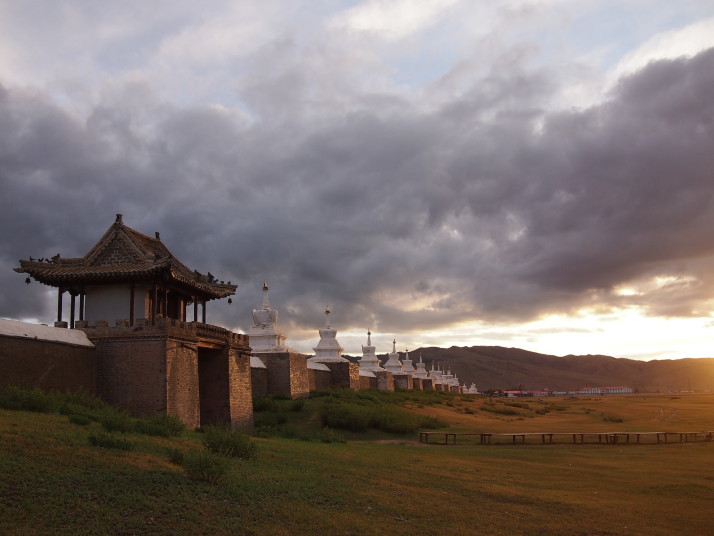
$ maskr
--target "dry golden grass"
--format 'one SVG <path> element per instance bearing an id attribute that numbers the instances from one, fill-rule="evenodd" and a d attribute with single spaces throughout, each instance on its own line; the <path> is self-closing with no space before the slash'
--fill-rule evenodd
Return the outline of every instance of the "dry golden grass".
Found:
<path id="1" fill-rule="evenodd" d="M 220 486 L 191 482 L 178 467 L 166 463 L 165 448 L 201 448 L 198 435 L 191 433 L 180 439 L 163 439 L 134 435 L 126 436 L 136 447 L 129 452 L 91 447 L 86 439 L 93 429 L 69 424 L 62 416 L 0 410 L 0 534 L 225 535 L 231 534 L 320 535 L 516 535 L 707 535 L 712 533 L 709 511 L 714 501 L 714 442 L 651 445 L 415 446 L 411 437 L 395 441 L 351 441 L 345 444 L 327 444 L 278 438 L 260 439 L 257 460 L 233 462 L 230 477 Z M 714 396 L 649 397 L 634 397 L 547 401 L 566 408 L 536 415 L 541 402 L 518 400 L 533 409 L 513 408 L 532 417 L 502 415 L 477 409 L 485 400 L 452 399 L 451 404 L 413 409 L 448 420 L 453 429 L 498 432 L 600 430 L 684 430 L 714 428 Z M 603 414 L 623 418 L 623 423 L 603 421 Z"/>

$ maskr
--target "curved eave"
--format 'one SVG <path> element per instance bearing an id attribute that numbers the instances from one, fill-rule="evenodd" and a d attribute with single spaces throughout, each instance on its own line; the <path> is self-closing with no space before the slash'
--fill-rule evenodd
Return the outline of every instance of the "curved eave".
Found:
<path id="1" fill-rule="evenodd" d="M 40 283 L 50 286 L 58 287 L 74 285 L 91 284 L 122 283 L 143 280 L 150 280 L 162 276 L 184 288 L 188 294 L 194 293 L 205 299 L 219 299 L 228 297 L 236 293 L 237 285 L 222 284 L 199 281 L 175 272 L 170 267 L 170 263 L 166 262 L 142 266 L 130 265 L 112 265 L 89 267 L 76 264 L 58 265 L 28 261 L 21 261 L 21 266 L 13 270 L 18 273 L 25 273 Z"/>

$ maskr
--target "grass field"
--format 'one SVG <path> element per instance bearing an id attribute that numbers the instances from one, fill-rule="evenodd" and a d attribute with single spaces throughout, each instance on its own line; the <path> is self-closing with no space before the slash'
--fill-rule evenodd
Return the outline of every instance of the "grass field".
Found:
<path id="1" fill-rule="evenodd" d="M 0 535 L 58 534 L 165 535 L 235 534 L 408 535 L 420 534 L 632 535 L 714 535 L 710 512 L 714 499 L 714 442 L 655 445 L 425 446 L 416 443 L 416 434 L 393 435 L 373 430 L 365 433 L 344 432 L 347 442 L 304 441 L 282 437 L 255 438 L 259 452 L 254 460 L 231 459 L 228 475 L 217 485 L 190 480 L 180 466 L 170 463 L 166 450 L 201 451 L 201 433 L 187 432 L 176 438 L 162 438 L 130 433 L 122 435 L 134 448 L 128 451 L 90 445 L 88 437 L 101 431 L 97 422 L 84 426 L 70 423 L 68 416 L 0 410 Z M 498 432 L 599 430 L 688 431 L 714 428 L 714 395 L 546 400 L 490 400 L 451 396 L 420 400 L 394 399 L 396 405 L 446 421 L 449 430 Z M 321 426 L 316 415 L 319 398 L 290 413 L 285 424 L 304 429 Z"/>

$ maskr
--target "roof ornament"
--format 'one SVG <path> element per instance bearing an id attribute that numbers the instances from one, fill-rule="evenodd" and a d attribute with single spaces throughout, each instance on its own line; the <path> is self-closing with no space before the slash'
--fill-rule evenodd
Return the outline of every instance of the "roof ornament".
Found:
<path id="1" fill-rule="evenodd" d="M 327 306 L 326 307 L 325 313 L 326 317 L 326 328 L 331 328 L 330 319 L 329 317 L 330 313 L 329 305 Z"/>
<path id="2" fill-rule="evenodd" d="M 160 234 L 159 232 L 155 232 L 155 239 L 160 241 L 161 240 L 160 238 Z"/>
<path id="3" fill-rule="evenodd" d="M 270 310 L 270 307 L 268 291 L 269 289 L 267 280 L 264 280 L 263 291 L 263 310 Z"/>
<path id="4" fill-rule="evenodd" d="M 120 225 L 123 224 L 122 218 L 122 214 L 116 214 L 116 218 L 115 223 Z"/>
<path id="5" fill-rule="evenodd" d="M 371 346 L 371 331 L 368 327 L 368 342 L 367 346 Z"/>
<path id="6" fill-rule="evenodd" d="M 394 339 L 393 342 L 393 352 L 391 353 L 396 353 L 396 339 Z"/>

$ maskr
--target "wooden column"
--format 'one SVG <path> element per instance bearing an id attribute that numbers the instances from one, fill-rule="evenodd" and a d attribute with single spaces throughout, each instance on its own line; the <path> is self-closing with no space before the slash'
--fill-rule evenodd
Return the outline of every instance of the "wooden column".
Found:
<path id="1" fill-rule="evenodd" d="M 58 290 L 58 303 L 57 318 L 57 322 L 62 322 L 63 297 L 64 289 L 60 288 Z"/>
<path id="2" fill-rule="evenodd" d="M 199 298 L 195 297 L 193 299 L 193 310 L 194 308 L 193 314 L 194 318 L 193 319 L 194 322 L 197 322 L 198 318 L 198 299 Z"/>
<path id="3" fill-rule="evenodd" d="M 134 325 L 134 321 L 135 299 L 135 284 L 132 282 L 130 285 L 130 300 L 129 321 L 129 325 L 132 326 Z"/>
<path id="4" fill-rule="evenodd" d="M 156 321 L 158 302 L 158 287 L 155 283 L 153 287 L 152 298 L 152 313 L 151 324 L 154 325 Z"/>
<path id="5" fill-rule="evenodd" d="M 69 327 L 70 329 L 74 329 L 75 318 L 76 292 L 74 291 L 70 291 L 71 300 L 70 309 L 70 320 Z"/>
<path id="6" fill-rule="evenodd" d="M 79 296 L 79 320 L 82 321 L 84 320 L 85 295 L 84 290 L 81 290 Z"/>
<path id="7" fill-rule="evenodd" d="M 206 302 L 204 299 L 202 302 L 202 323 L 205 324 L 206 322 Z"/>

